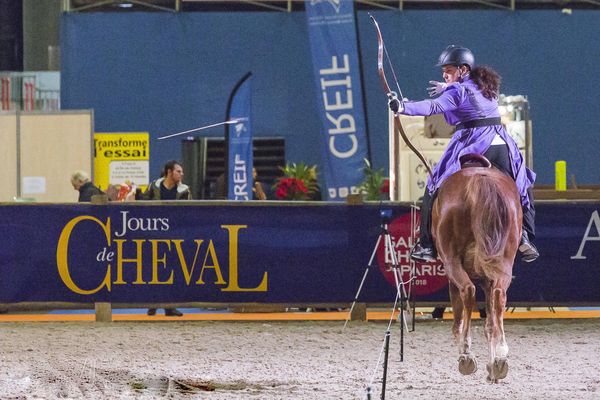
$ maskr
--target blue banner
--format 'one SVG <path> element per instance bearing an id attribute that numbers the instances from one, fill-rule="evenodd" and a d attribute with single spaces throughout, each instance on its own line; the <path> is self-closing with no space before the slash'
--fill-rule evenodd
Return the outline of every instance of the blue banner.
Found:
<path id="1" fill-rule="evenodd" d="M 371 303 L 393 302 L 396 293 L 394 278 L 380 244 L 373 265 L 367 266 L 381 232 L 379 207 L 375 205 L 353 206 L 320 202 L 308 205 L 261 202 L 209 204 L 191 200 L 184 204 L 126 204 L 122 203 L 99 206 L 84 204 L 40 205 L 30 204 L 0 205 L 0 303 L 43 301 L 137 303 L 152 302 L 206 302 L 225 303 L 248 302 L 301 304 L 322 303 L 348 303 L 352 301 L 366 268 L 370 270 L 359 297 L 360 301 Z M 517 260 L 513 270 L 514 279 L 508 292 L 508 304 L 523 303 L 556 305 L 565 304 L 600 305 L 600 202 L 559 203 L 550 202 L 536 205 L 538 230 L 535 242 L 542 256 L 531 265 Z M 413 290 L 418 302 L 448 303 L 448 287 L 446 273 L 440 262 L 417 264 Z M 389 228 L 403 277 L 407 279 L 411 266 L 407 258 L 412 244 L 409 204 L 388 206 L 394 213 Z M 483 299 L 483 291 L 477 288 L 478 299 Z"/>
<path id="2" fill-rule="evenodd" d="M 228 175 L 227 179 L 228 185 L 228 200 L 252 200 L 253 176 L 253 138 L 251 120 L 251 87 L 252 75 L 249 73 L 238 82 L 231 95 L 228 110 L 228 120 L 236 120 L 238 121 L 228 126 L 227 136 L 228 150 Z"/>
<path id="3" fill-rule="evenodd" d="M 364 178 L 362 171 L 368 148 L 360 75 L 353 1 L 329 0 L 305 0 L 308 28 L 316 87 L 318 110 L 325 139 L 323 166 L 327 200 L 338 200 L 346 198 L 350 194 L 357 193 L 357 188 Z"/>

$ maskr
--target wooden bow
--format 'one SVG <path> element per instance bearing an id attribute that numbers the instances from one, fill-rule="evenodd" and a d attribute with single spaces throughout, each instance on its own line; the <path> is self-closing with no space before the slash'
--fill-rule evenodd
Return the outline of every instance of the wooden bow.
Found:
<path id="1" fill-rule="evenodd" d="M 389 100 L 396 96 L 396 93 L 392 91 L 387 81 L 383 64 L 384 43 L 381 31 L 375 18 L 371 15 L 370 16 L 375 26 L 377 34 L 378 46 L 378 73 L 384 90 Z M 414 152 L 424 165 L 430 177 L 432 177 L 432 171 L 427 161 L 424 157 L 410 141 L 405 132 L 401 123 L 398 113 L 394 113 L 394 131 L 400 135 L 408 147 Z M 397 80 L 394 73 L 394 79 L 399 90 L 400 100 L 402 100 L 402 94 Z M 395 137 L 393 141 L 394 148 L 394 152 L 396 152 Z"/>

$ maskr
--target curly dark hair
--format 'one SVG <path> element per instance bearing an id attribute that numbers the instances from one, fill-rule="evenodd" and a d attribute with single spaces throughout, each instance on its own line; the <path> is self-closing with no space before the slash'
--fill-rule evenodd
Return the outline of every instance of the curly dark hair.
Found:
<path id="1" fill-rule="evenodd" d="M 476 66 L 470 73 L 470 78 L 474 81 L 485 97 L 491 100 L 492 99 L 498 98 L 501 80 L 500 76 L 495 70 L 488 66 Z"/>

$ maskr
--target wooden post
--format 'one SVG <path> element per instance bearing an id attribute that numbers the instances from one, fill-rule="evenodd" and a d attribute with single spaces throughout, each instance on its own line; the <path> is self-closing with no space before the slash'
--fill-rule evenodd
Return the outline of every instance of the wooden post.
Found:
<path id="1" fill-rule="evenodd" d="M 347 196 L 346 200 L 346 204 L 351 205 L 360 205 L 364 204 L 362 194 L 351 194 Z"/>
<path id="2" fill-rule="evenodd" d="M 237 313 L 271 313 L 276 312 L 278 313 L 287 311 L 285 305 L 277 304 L 259 304 L 246 303 L 242 304 L 237 304 L 229 308 L 232 312 Z"/>
<path id="3" fill-rule="evenodd" d="M 351 321 L 366 321 L 367 319 L 367 310 L 366 303 L 356 303 L 352 311 L 350 318 Z"/>
<path id="4" fill-rule="evenodd" d="M 94 303 L 95 309 L 95 322 L 112 322 L 112 310 L 111 303 L 105 302 Z"/>

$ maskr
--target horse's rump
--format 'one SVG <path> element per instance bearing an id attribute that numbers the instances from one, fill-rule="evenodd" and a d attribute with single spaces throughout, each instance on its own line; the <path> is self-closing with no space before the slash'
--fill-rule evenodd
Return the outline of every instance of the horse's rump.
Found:
<path id="1" fill-rule="evenodd" d="M 496 169 L 484 168 L 468 168 L 459 171 L 450 177 L 441 187 L 437 198 L 439 219 L 436 240 L 444 253 L 452 249 L 455 253 L 462 246 L 462 259 L 472 260 L 474 268 L 491 278 L 499 272 L 506 257 L 515 257 L 521 223 L 521 209 L 519 195 L 513 180 Z M 444 221 L 448 218 L 452 221 Z"/>
<path id="2" fill-rule="evenodd" d="M 476 174 L 471 177 L 468 181 L 465 189 L 466 207 L 470 210 L 471 218 L 471 226 L 478 251 L 476 251 L 480 258 L 487 259 L 493 259 L 503 254 L 507 239 L 506 230 L 510 225 L 511 209 L 510 204 L 502 194 L 495 182 L 484 175 Z"/>

